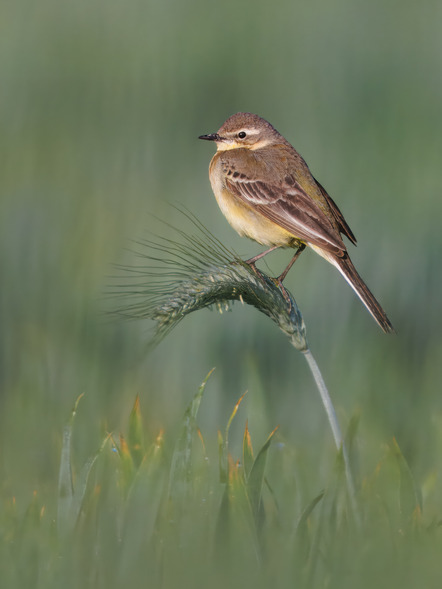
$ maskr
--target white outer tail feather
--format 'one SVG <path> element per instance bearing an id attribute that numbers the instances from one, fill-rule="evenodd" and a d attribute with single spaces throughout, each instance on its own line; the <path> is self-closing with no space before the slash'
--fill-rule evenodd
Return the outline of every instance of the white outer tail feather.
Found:
<path id="1" fill-rule="evenodd" d="M 355 269 L 349 257 L 345 261 L 349 267 L 345 269 L 344 260 L 329 252 L 325 251 L 319 247 L 312 244 L 308 244 L 311 248 L 333 265 L 336 267 L 357 295 L 366 308 L 385 333 L 390 333 L 395 331 L 382 308 Z M 345 271 L 351 269 L 354 273 L 353 277 Z M 362 283 L 359 286 L 355 281 L 355 277 Z M 363 285 L 367 291 L 357 288 Z"/>

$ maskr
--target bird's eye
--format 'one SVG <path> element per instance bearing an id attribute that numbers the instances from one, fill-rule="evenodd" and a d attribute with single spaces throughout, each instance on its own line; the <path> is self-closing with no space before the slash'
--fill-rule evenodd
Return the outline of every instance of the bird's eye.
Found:
<path id="1" fill-rule="evenodd" d="M 238 133 L 238 138 L 243 139 L 246 137 L 246 132 L 242 131 Z"/>

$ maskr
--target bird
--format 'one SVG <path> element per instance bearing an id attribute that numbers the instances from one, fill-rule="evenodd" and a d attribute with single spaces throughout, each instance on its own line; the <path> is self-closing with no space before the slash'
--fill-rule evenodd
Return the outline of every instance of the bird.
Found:
<path id="1" fill-rule="evenodd" d="M 290 143 L 266 120 L 255 114 L 244 112 L 238 112 L 227 119 L 216 133 L 201 135 L 199 139 L 215 142 L 217 150 L 210 163 L 209 174 L 212 189 L 221 211 L 239 235 L 247 237 L 269 249 L 246 261 L 254 268 L 257 261 L 277 248 L 292 248 L 297 249 L 287 267 L 276 280 L 283 290 L 283 280 L 303 250 L 309 247 L 336 267 L 353 289 L 372 316 L 385 333 L 391 333 L 395 331 L 385 312 L 354 267 L 342 238 L 343 235 L 356 246 L 356 239 L 339 208 L 323 187 L 313 176 L 306 162 Z"/>

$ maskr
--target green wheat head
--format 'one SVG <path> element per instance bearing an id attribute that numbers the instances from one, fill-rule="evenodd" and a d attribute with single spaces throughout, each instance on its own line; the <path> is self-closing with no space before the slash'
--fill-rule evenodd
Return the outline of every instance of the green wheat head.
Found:
<path id="1" fill-rule="evenodd" d="M 289 338 L 294 346 L 301 351 L 307 349 L 305 326 L 301 313 L 292 295 L 287 290 L 284 294 L 275 280 L 261 271 L 257 272 L 219 241 L 195 218 L 189 214 L 184 213 L 196 229 L 196 233 L 188 234 L 181 230 L 173 228 L 179 239 L 157 237 L 155 241 L 145 240 L 137 243 L 143 248 L 136 254 L 144 261 L 140 265 L 123 268 L 126 273 L 130 273 L 137 278 L 133 284 L 124 283 L 119 287 L 118 296 L 123 297 L 124 303 L 115 311 L 120 315 L 135 319 L 149 319 L 155 321 L 154 343 L 158 342 L 188 314 L 206 307 L 215 307 L 221 312 L 230 308 L 232 302 L 236 301 L 253 306 L 273 320 Z"/>

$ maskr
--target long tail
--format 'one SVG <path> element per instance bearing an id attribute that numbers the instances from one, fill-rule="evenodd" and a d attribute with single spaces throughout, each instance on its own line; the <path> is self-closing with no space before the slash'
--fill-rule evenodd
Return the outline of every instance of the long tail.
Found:
<path id="1" fill-rule="evenodd" d="M 331 263 L 336 266 L 361 300 L 367 309 L 385 333 L 395 333 L 395 330 L 383 309 L 357 272 L 346 251 L 344 257 L 339 257 L 316 247 L 311 246 L 318 253 L 325 258 Z"/>

